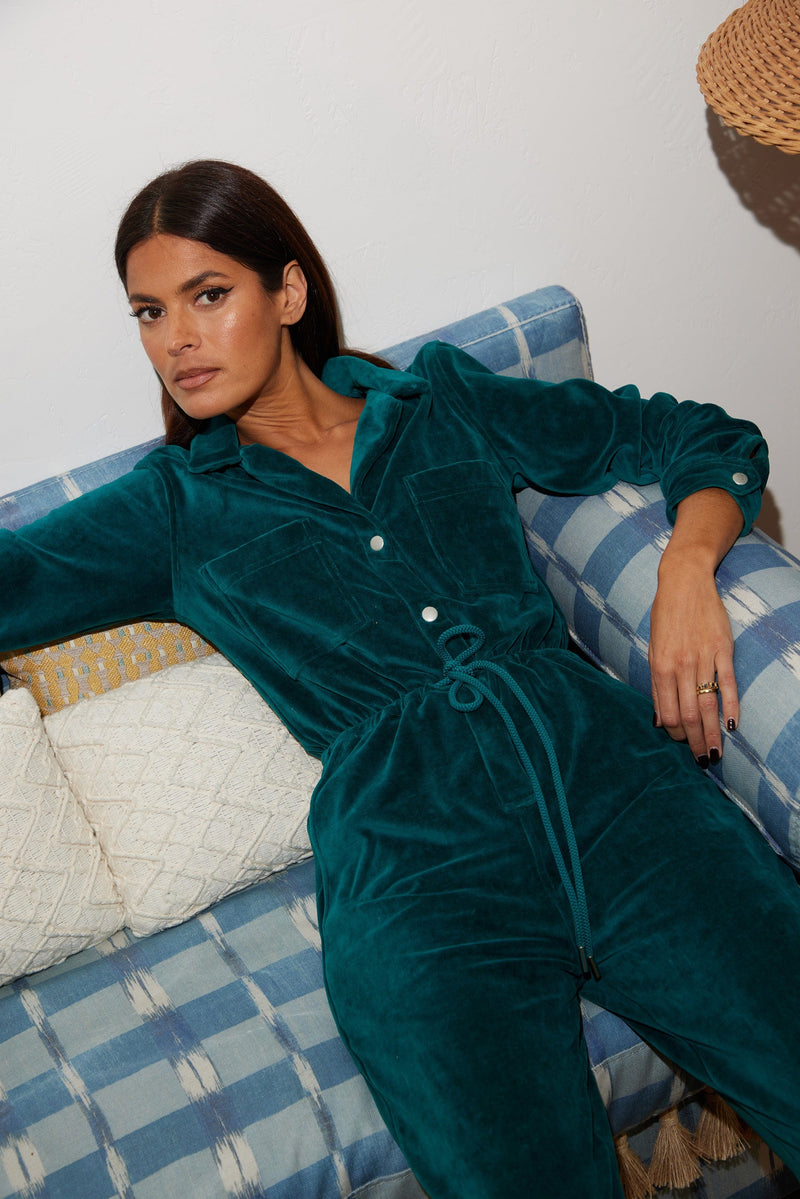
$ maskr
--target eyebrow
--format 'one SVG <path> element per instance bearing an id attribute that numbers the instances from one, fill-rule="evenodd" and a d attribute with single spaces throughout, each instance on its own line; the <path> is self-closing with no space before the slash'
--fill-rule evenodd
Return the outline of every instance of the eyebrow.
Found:
<path id="1" fill-rule="evenodd" d="M 192 277 L 183 283 L 178 290 L 178 294 L 182 295 L 191 291 L 211 278 L 224 279 L 230 278 L 222 272 L 210 270 Z M 139 293 L 133 293 L 128 296 L 129 303 L 161 303 L 155 297 Z"/>

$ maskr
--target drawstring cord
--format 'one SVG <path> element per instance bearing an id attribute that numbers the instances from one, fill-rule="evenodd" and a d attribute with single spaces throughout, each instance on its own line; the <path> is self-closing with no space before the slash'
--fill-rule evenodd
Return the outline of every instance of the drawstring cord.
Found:
<path id="1" fill-rule="evenodd" d="M 572 912 L 582 972 L 587 979 L 591 973 L 597 981 L 601 976 L 593 955 L 592 936 L 579 853 L 562 777 L 552 741 L 538 713 L 517 683 L 506 669 L 489 660 L 473 658 L 485 641 L 485 635 L 479 627 L 468 623 L 451 627 L 440 635 L 436 648 L 444 664 L 444 678 L 438 687 L 449 686 L 448 699 L 453 709 L 463 712 L 475 711 L 486 698 L 503 720 L 531 785 L 548 843 L 564 887 Z M 505 683 L 518 701 L 538 734 L 547 755 L 572 869 L 571 877 L 554 829 L 540 782 L 512 716 L 502 701 L 475 672 L 479 670 L 491 672 Z M 456 636 L 464 636 L 470 639 L 469 645 L 453 656 L 447 648 L 447 643 Z M 469 699 L 458 698 L 462 687 L 472 693 Z"/>

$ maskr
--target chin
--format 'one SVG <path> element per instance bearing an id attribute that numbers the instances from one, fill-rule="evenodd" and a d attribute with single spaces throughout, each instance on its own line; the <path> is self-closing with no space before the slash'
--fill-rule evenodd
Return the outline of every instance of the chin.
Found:
<path id="1" fill-rule="evenodd" d="M 171 394 L 175 403 L 187 417 L 196 420 L 206 420 L 216 416 L 229 414 L 230 408 L 226 403 L 209 399 L 205 402 L 186 402 L 186 397 L 182 395 L 179 397 Z"/>

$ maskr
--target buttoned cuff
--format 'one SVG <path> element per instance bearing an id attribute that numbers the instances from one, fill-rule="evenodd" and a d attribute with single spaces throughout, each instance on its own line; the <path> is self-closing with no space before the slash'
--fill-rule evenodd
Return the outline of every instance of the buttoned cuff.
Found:
<path id="1" fill-rule="evenodd" d="M 667 470 L 661 481 L 667 504 L 667 517 L 670 523 L 674 523 L 678 504 L 689 495 L 706 488 L 718 488 L 726 491 L 736 500 L 743 514 L 744 524 L 740 536 L 749 532 L 760 511 L 763 486 L 766 482 L 766 471 L 759 455 L 759 458 L 722 460 L 716 458 L 690 464 L 677 464 L 675 468 Z"/>

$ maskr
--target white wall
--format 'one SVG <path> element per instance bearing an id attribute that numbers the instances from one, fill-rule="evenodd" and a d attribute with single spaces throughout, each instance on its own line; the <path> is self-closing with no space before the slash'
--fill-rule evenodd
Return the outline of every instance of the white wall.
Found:
<path id="1" fill-rule="evenodd" d="M 6 125 L 13 132 L 2 152 L 1 231 L 2 493 L 157 434 L 157 390 L 114 274 L 111 253 L 116 224 L 131 194 L 165 166 L 203 155 L 237 160 L 265 175 L 296 208 L 333 268 L 350 343 L 374 349 L 543 284 L 559 282 L 575 290 L 585 306 L 597 376 L 613 386 L 633 379 L 644 389 L 714 400 L 758 420 L 773 445 L 773 474 L 764 527 L 800 553 L 800 473 L 796 462 L 800 417 L 795 384 L 800 300 L 800 233 L 796 222 L 800 161 L 724 134 L 708 115 L 693 74 L 699 46 L 734 6 L 733 0 L 297 0 L 0 0 L 0 52 Z"/>

